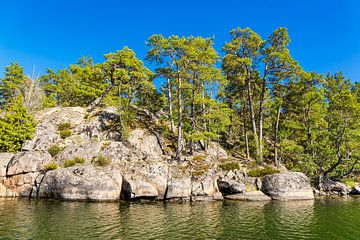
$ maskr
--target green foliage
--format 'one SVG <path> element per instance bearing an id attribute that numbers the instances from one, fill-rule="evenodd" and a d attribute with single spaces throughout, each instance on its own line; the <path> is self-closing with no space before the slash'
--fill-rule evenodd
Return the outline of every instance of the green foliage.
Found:
<path id="1" fill-rule="evenodd" d="M 5 77 L 1 80 L 0 85 L 0 102 L 2 106 L 3 106 L 13 99 L 17 97 L 23 96 L 24 86 L 24 77 L 23 68 L 17 63 L 11 63 L 10 65 L 5 67 L 5 71 L 4 73 Z"/>
<path id="2" fill-rule="evenodd" d="M 52 145 L 48 150 L 48 151 L 52 157 L 54 157 L 60 153 L 63 149 L 63 148 L 58 145 L 54 144 L 56 145 Z"/>
<path id="3" fill-rule="evenodd" d="M 240 169 L 240 166 L 238 162 L 234 161 L 225 161 L 219 164 L 219 168 L 225 171 L 236 170 L 236 169 Z"/>
<path id="4" fill-rule="evenodd" d="M 47 172 L 48 171 L 54 170 L 58 168 L 58 166 L 56 162 L 50 162 L 50 163 L 43 165 L 42 169 Z"/>
<path id="5" fill-rule="evenodd" d="M 70 137 L 72 135 L 72 131 L 70 130 L 61 130 L 63 131 L 59 131 L 60 137 L 63 139 Z"/>
<path id="6" fill-rule="evenodd" d="M 97 157 L 92 159 L 92 162 L 99 166 L 105 166 L 111 163 L 111 161 L 112 161 L 110 157 L 99 156 Z"/>
<path id="7" fill-rule="evenodd" d="M 34 118 L 28 114 L 27 110 L 22 105 L 23 101 L 21 95 L 13 99 L 7 104 L 3 113 L 3 117 L 0 118 L 0 152 L 16 152 L 20 150 L 22 145 L 25 140 L 31 139 L 35 131 L 36 122 Z"/>
<path id="8" fill-rule="evenodd" d="M 353 188 L 356 184 L 354 179 L 353 179 L 345 178 L 347 179 L 343 179 L 342 182 L 343 183 L 347 186 L 351 188 Z"/>
<path id="9" fill-rule="evenodd" d="M 63 165 L 65 168 L 73 166 L 77 164 L 83 164 L 87 161 L 83 158 L 79 157 L 75 157 L 74 159 L 69 160 L 65 160 L 63 164 Z"/>
<path id="10" fill-rule="evenodd" d="M 69 122 L 63 122 L 65 123 L 60 123 L 58 126 L 58 131 L 60 131 L 69 130 L 71 127 L 71 123 Z"/>
<path id="11" fill-rule="evenodd" d="M 252 177 L 262 177 L 268 175 L 279 173 L 280 171 L 269 166 L 267 166 L 263 168 L 258 168 L 250 170 L 248 173 L 249 176 Z"/>

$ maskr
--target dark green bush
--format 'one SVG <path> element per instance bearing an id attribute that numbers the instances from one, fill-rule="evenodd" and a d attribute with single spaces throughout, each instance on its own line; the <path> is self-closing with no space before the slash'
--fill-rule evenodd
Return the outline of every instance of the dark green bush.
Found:
<path id="1" fill-rule="evenodd" d="M 48 150 L 48 151 L 52 157 L 54 157 L 60 153 L 63 149 L 58 145 L 52 145 Z"/>
<path id="2" fill-rule="evenodd" d="M 85 159 L 80 157 L 76 157 L 73 159 L 69 160 L 65 160 L 63 165 L 65 168 L 73 166 L 77 164 L 83 164 L 85 163 Z"/>
<path id="3" fill-rule="evenodd" d="M 66 122 L 58 124 L 58 131 L 60 131 L 69 130 L 71 127 L 71 123 L 69 122 Z"/>
<path id="4" fill-rule="evenodd" d="M 92 162 L 96 164 L 97 165 L 102 166 L 109 165 L 107 164 L 111 163 L 111 158 L 109 157 L 99 156 L 96 158 L 94 158 Z"/>
<path id="5" fill-rule="evenodd" d="M 63 130 L 58 133 L 60 133 L 60 137 L 63 139 L 67 138 L 67 137 L 71 136 L 72 132 L 71 130 Z"/>
<path id="6" fill-rule="evenodd" d="M 57 163 L 55 162 L 51 162 L 47 164 L 44 164 L 42 168 L 43 168 L 44 171 L 48 171 L 57 169 L 58 167 Z"/>
<path id="7" fill-rule="evenodd" d="M 240 166 L 238 162 L 230 161 L 228 162 L 224 162 L 219 165 L 219 168 L 223 170 L 228 171 L 233 170 L 240 169 Z"/>

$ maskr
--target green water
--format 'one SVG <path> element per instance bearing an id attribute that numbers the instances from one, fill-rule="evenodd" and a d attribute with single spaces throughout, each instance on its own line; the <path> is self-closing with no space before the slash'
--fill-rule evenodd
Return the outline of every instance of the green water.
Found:
<path id="1" fill-rule="evenodd" d="M 360 239 L 360 198 L 334 199 L 324 199 L 312 201 L 270 202 L 236 202 L 232 201 L 216 202 L 181 203 L 94 203 L 69 202 L 51 201 L 38 201 L 23 199 L 0 199 L 0 239 L 327 239 Z"/>

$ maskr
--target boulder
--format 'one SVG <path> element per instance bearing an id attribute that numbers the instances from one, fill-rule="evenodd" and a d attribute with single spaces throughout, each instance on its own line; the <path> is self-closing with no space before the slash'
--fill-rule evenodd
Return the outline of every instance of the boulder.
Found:
<path id="1" fill-rule="evenodd" d="M 246 187 L 245 184 L 235 180 L 230 179 L 226 180 L 222 179 L 224 180 L 218 180 L 217 182 L 220 192 L 224 195 L 228 195 L 232 194 L 241 193 L 246 191 Z"/>
<path id="2" fill-rule="evenodd" d="M 167 199 L 175 199 L 173 198 L 180 199 L 186 199 L 184 200 L 190 199 L 191 195 L 191 189 L 192 191 L 191 182 L 191 178 L 189 177 L 185 177 L 181 178 L 172 178 L 168 180 L 166 196 L 164 197 Z"/>
<path id="3" fill-rule="evenodd" d="M 321 181 L 319 185 L 320 190 L 326 192 L 326 194 L 331 195 L 346 195 L 350 193 L 351 191 L 351 189 L 349 187 L 342 183 L 334 181 L 326 177 L 322 177 L 324 178 L 321 178 Z"/>
<path id="4" fill-rule="evenodd" d="M 272 200 L 271 197 L 268 196 L 263 193 L 264 192 L 258 191 L 249 191 L 251 192 L 247 192 L 241 193 L 228 195 L 224 196 L 225 199 L 234 200 L 252 201 L 267 201 Z"/>
<path id="5" fill-rule="evenodd" d="M 31 151 L 27 152 L 20 152 L 16 154 L 15 155 L 8 164 L 7 170 L 7 174 L 5 175 L 9 176 L 33 172 L 37 172 L 41 171 L 44 165 L 53 161 L 51 155 L 46 151 Z"/>
<path id="6" fill-rule="evenodd" d="M 256 191 L 260 189 L 261 185 L 259 179 L 258 179 L 254 177 L 248 177 L 245 173 L 238 170 L 231 171 L 220 173 L 220 177 L 218 181 L 219 191 L 225 195 L 240 193 L 247 191 Z"/>
<path id="7" fill-rule="evenodd" d="M 360 186 L 354 186 L 351 191 L 350 194 L 353 195 L 360 195 Z"/>
<path id="8" fill-rule="evenodd" d="M 168 171 L 168 167 L 166 163 L 162 162 L 151 162 L 140 161 L 136 162 L 124 162 L 119 165 L 122 172 L 124 176 L 123 180 L 124 180 L 122 192 L 122 199 L 147 198 L 155 198 L 159 200 L 165 199 L 164 198 L 167 185 Z"/>
<path id="9" fill-rule="evenodd" d="M 6 176 L 6 171 L 8 164 L 13 157 L 15 155 L 11 153 L 0 153 L 0 178 Z"/>
<path id="10" fill-rule="evenodd" d="M 113 166 L 99 167 L 89 164 L 87 165 L 75 166 L 67 168 L 63 168 L 48 172 L 40 185 L 38 196 L 42 198 L 50 198 L 66 200 L 104 201 L 117 201 L 120 197 L 122 182 L 122 176 L 118 168 Z"/>
<path id="11" fill-rule="evenodd" d="M 204 176 L 202 176 L 197 178 L 193 178 L 192 181 L 192 199 L 195 200 L 208 200 L 206 199 L 213 200 L 217 200 L 222 199 L 222 195 L 218 188 L 217 179 L 218 178 L 215 173 L 215 172 L 210 171 Z"/>
<path id="12" fill-rule="evenodd" d="M 278 200 L 282 200 L 313 199 L 314 197 L 312 189 L 308 179 L 306 175 L 300 172 L 286 172 L 288 173 L 283 173 L 268 175 L 263 177 L 262 184 L 262 191 L 273 199 Z"/>

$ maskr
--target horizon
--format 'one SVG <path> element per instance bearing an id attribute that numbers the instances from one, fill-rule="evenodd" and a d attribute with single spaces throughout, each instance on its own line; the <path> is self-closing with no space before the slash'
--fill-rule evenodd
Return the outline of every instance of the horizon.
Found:
<path id="1" fill-rule="evenodd" d="M 341 2 L 332 1 L 304 2 L 300 4 L 281 1 L 274 3 L 267 3 L 263 1 L 244 5 L 244 2 L 226 1 L 221 7 L 205 1 L 193 2 L 187 0 L 176 5 L 169 4 L 164 1 L 158 1 L 154 3 L 117 3 L 113 1 L 103 1 L 101 5 L 92 2 L 78 1 L 74 4 L 67 0 L 60 3 L 43 3 L 39 1 L 28 2 L 24 1 L 3 3 L 3 12 L 0 16 L 0 76 L 3 76 L 4 67 L 13 62 L 17 62 L 24 67 L 25 75 L 31 75 L 34 67 L 36 75 L 42 74 L 49 68 L 56 70 L 66 68 L 71 64 L 75 64 L 78 59 L 83 56 L 91 56 L 95 63 L 103 61 L 103 54 L 122 49 L 125 45 L 134 50 L 136 54 L 149 68 L 153 69 L 150 63 L 144 60 L 148 49 L 145 43 L 148 37 L 153 34 L 214 37 L 215 47 L 220 56 L 224 56 L 221 49 L 225 42 L 230 40 L 229 30 L 238 27 L 249 27 L 266 39 L 269 34 L 278 27 L 284 27 L 288 29 L 291 40 L 289 48 L 294 59 L 298 61 L 305 71 L 314 71 L 324 74 L 342 71 L 345 77 L 354 82 L 360 80 L 360 3 L 354 0 Z"/>

